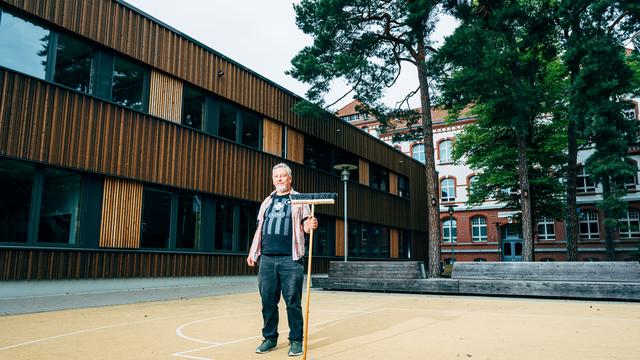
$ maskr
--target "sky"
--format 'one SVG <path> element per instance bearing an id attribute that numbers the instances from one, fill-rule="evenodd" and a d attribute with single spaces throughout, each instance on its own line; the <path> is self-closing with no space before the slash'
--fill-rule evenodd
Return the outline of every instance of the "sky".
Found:
<path id="1" fill-rule="evenodd" d="M 284 73 L 291 68 L 291 59 L 304 47 L 312 44 L 312 38 L 299 30 L 295 23 L 295 13 L 292 5 L 300 0 L 184 0 L 180 2 L 173 0 L 125 0 L 130 4 L 166 24 L 204 44 L 242 65 L 296 94 L 303 97 L 309 86 Z M 414 68 L 403 65 L 403 73 L 395 86 L 388 90 L 383 102 L 391 107 L 418 86 L 417 74 Z M 437 28 L 433 38 L 436 43 L 441 43 L 443 38 L 454 31 L 456 24 L 452 17 L 444 17 Z M 336 81 L 332 86 L 332 91 L 325 98 L 326 104 L 331 104 L 342 96 L 349 89 L 342 81 Z M 352 97 L 348 96 L 331 108 L 337 110 L 351 101 Z M 415 96 L 410 101 L 410 107 L 419 107 L 419 98 Z"/>

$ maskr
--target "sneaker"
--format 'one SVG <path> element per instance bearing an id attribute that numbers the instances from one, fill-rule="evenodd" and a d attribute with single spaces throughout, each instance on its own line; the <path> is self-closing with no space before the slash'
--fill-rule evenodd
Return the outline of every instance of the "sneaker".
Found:
<path id="1" fill-rule="evenodd" d="M 290 343 L 290 347 L 288 353 L 289 356 L 298 356 L 303 354 L 302 343 L 301 341 L 291 341 Z"/>
<path id="2" fill-rule="evenodd" d="M 277 345 L 277 341 L 273 339 L 265 339 L 256 349 L 256 353 L 260 354 L 269 352 L 276 349 Z"/>

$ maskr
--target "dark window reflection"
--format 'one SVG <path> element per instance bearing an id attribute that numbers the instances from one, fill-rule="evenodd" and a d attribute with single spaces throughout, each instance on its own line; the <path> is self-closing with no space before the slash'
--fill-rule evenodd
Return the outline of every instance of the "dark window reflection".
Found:
<path id="1" fill-rule="evenodd" d="M 38 236 L 38 242 L 61 243 L 68 243 L 72 244 L 76 243 L 78 228 L 81 181 L 81 175 L 61 170 L 47 168 L 44 171 L 44 179 Z"/>
<path id="2" fill-rule="evenodd" d="M 398 195 L 404 198 L 408 198 L 410 197 L 409 188 L 410 190 L 409 184 L 409 180 L 406 176 L 398 175 Z"/>
<path id="3" fill-rule="evenodd" d="M 143 195 L 143 207 L 141 237 L 141 247 L 146 248 L 167 248 L 170 235 L 171 193 L 157 190 L 145 189 Z"/>
<path id="4" fill-rule="evenodd" d="M 182 119 L 182 123 L 185 125 L 195 129 L 202 130 L 202 123 L 206 96 L 204 92 L 191 87 L 185 86 L 184 95 L 184 107 Z"/>
<path id="5" fill-rule="evenodd" d="M 14 242 L 27 243 L 28 229 L 34 171 L 34 167 L 32 164 L 1 158 L 0 159 L 0 188 L 2 192 L 0 196 L 0 242 Z"/>
<path id="6" fill-rule="evenodd" d="M 260 149 L 260 138 L 259 138 L 262 119 L 255 114 L 246 112 L 243 114 L 242 125 L 242 138 L 241 143 L 248 146 L 256 149 Z"/>
<path id="7" fill-rule="evenodd" d="M 335 221 L 333 218 L 325 216 L 317 215 L 318 221 L 318 227 L 314 234 L 314 255 L 319 255 L 328 256 L 332 255 L 333 244 L 335 240 Z"/>
<path id="8" fill-rule="evenodd" d="M 45 78 L 46 72 L 47 58 L 50 32 L 47 30 L 31 22 L 15 16 L 5 11 L 0 11 L 0 65 L 21 72 L 43 79 Z"/>
<path id="9" fill-rule="evenodd" d="M 222 102 L 220 105 L 219 119 L 219 123 L 218 136 L 228 139 L 232 141 L 236 141 L 237 117 L 237 110 L 232 105 Z"/>
<path id="10" fill-rule="evenodd" d="M 216 208 L 215 234 L 214 245 L 214 250 L 233 250 L 233 234 L 234 212 L 234 204 L 227 201 L 218 201 Z"/>
<path id="11" fill-rule="evenodd" d="M 329 144 L 312 137 L 306 136 L 304 142 L 304 164 L 310 167 L 328 172 L 332 172 L 331 148 Z"/>
<path id="12" fill-rule="evenodd" d="M 202 218 L 202 206 L 201 197 L 198 195 L 184 194 L 180 194 L 178 201 L 178 211 L 176 241 L 176 247 L 179 248 L 195 249 L 200 242 Z"/>
<path id="13" fill-rule="evenodd" d="M 387 170 L 375 164 L 371 163 L 370 166 L 370 187 L 380 190 L 385 191 L 389 191 L 389 176 Z"/>
<path id="14" fill-rule="evenodd" d="M 114 62 L 112 97 L 112 101 L 127 107 L 137 110 L 142 110 L 143 106 L 144 72 L 143 67 L 121 58 L 115 57 Z"/>
<path id="15" fill-rule="evenodd" d="M 259 204 L 245 203 L 240 205 L 240 211 L 239 242 L 239 246 L 237 250 L 243 252 L 248 251 L 248 250 L 253 238 L 253 236 L 257 227 L 257 215 L 259 208 Z"/>
<path id="16" fill-rule="evenodd" d="M 331 171 L 336 175 L 341 176 L 341 171 L 333 168 L 334 165 L 341 164 L 350 164 L 358 166 L 359 164 L 359 158 L 355 155 L 349 152 L 336 148 L 334 148 L 335 152 L 335 157 L 331 166 Z M 359 182 L 359 168 L 350 171 L 349 178 L 352 181 Z"/>
<path id="17" fill-rule="evenodd" d="M 91 74 L 93 55 L 93 50 L 88 44 L 62 34 L 58 35 L 58 42 L 56 52 L 55 70 L 54 81 L 58 83 L 69 87 L 76 90 L 88 93 L 90 92 Z"/>

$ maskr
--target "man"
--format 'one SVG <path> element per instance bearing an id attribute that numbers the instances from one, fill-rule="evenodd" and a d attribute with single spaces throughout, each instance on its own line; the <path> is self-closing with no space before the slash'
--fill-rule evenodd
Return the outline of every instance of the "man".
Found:
<path id="1" fill-rule="evenodd" d="M 297 356 L 302 354 L 303 322 L 301 303 L 304 268 L 302 258 L 305 252 L 305 234 L 318 227 L 317 219 L 311 217 L 308 205 L 291 205 L 290 194 L 297 194 L 292 188 L 291 169 L 283 162 L 272 168 L 272 178 L 275 189 L 262 203 L 258 215 L 258 226 L 247 259 L 248 266 L 253 267 L 260 256 L 258 280 L 259 289 L 262 303 L 263 327 L 262 331 L 263 341 L 256 349 L 256 353 L 265 353 L 276 349 L 278 337 L 277 329 L 279 320 L 278 305 L 281 292 L 286 304 L 290 346 L 288 356 Z"/>

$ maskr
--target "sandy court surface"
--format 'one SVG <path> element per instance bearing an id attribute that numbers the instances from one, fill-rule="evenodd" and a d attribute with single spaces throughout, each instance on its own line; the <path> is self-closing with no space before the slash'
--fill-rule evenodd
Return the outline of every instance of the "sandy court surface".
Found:
<path id="1" fill-rule="evenodd" d="M 312 295 L 308 359 L 612 359 L 640 359 L 640 303 L 628 303 L 390 294 L 314 291 Z M 0 317 L 0 359 L 287 359 L 288 348 L 286 314 L 282 302 L 280 314 L 280 338 L 277 350 L 263 355 L 254 354 L 254 350 L 261 340 L 260 331 L 262 324 L 259 299 L 257 292 L 200 298 L 58 311 Z"/>

